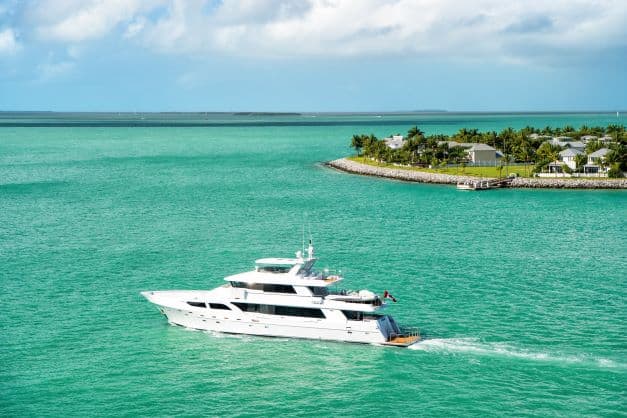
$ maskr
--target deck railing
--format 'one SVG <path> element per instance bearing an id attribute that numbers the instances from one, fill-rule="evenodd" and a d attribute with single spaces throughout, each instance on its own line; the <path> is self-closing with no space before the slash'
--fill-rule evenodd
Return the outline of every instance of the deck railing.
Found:
<path id="1" fill-rule="evenodd" d="M 420 332 L 419 328 L 415 327 L 401 327 L 400 330 L 400 334 L 395 333 L 393 332 L 389 335 L 388 340 L 391 340 L 398 337 L 420 337 Z"/>

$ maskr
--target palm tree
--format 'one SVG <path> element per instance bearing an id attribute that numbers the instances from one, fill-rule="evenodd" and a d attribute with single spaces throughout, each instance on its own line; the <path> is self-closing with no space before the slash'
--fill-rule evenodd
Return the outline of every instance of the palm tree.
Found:
<path id="1" fill-rule="evenodd" d="M 580 155 L 576 155 L 575 158 L 576 168 L 577 172 L 582 172 L 583 170 L 584 165 L 587 163 L 587 156 L 584 154 L 578 154 Z"/>
<path id="2" fill-rule="evenodd" d="M 424 137 L 424 132 L 420 130 L 417 126 L 413 126 L 408 130 L 407 137 L 408 139 L 412 139 L 418 137 Z"/>
<path id="3" fill-rule="evenodd" d="M 351 140 L 351 147 L 355 148 L 356 151 L 358 156 L 359 156 L 364 145 L 364 135 L 353 135 L 352 139 Z"/>
<path id="4" fill-rule="evenodd" d="M 625 126 L 621 125 L 612 124 L 607 126 L 606 131 L 609 134 L 613 137 L 616 142 L 619 142 L 619 139 L 624 131 L 625 131 Z"/>

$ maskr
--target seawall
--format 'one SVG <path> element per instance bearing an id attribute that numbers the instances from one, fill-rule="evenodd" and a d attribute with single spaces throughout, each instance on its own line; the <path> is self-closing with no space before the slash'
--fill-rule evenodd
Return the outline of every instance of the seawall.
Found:
<path id="1" fill-rule="evenodd" d="M 414 182 L 444 184 L 455 184 L 466 181 L 487 180 L 491 178 L 483 178 L 467 176 L 425 172 L 413 170 L 398 169 L 386 167 L 380 167 L 363 164 L 343 158 L 324 163 L 328 166 L 343 171 L 356 174 L 387 178 Z M 548 178 L 525 178 L 517 177 L 510 183 L 510 187 L 527 188 L 553 188 L 576 189 L 627 189 L 627 179 L 580 179 Z"/>

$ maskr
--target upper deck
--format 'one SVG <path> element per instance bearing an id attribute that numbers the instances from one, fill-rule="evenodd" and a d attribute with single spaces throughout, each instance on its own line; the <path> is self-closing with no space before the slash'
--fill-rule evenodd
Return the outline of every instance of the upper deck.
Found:
<path id="1" fill-rule="evenodd" d="M 341 276 L 321 272 L 314 269 L 315 258 L 308 259 L 270 258 L 264 258 L 256 261 L 254 270 L 225 277 L 224 281 L 266 284 L 276 284 L 319 287 L 326 287 L 337 283 L 343 279 Z"/>
<path id="2" fill-rule="evenodd" d="M 314 249 L 310 241 L 308 249 L 308 257 L 304 259 L 302 251 L 296 251 L 296 258 L 262 258 L 255 261 L 255 270 L 228 276 L 224 280 L 230 282 L 240 282 L 252 284 L 270 284 L 315 287 L 327 287 L 337 283 L 343 279 L 338 275 L 325 273 L 315 270 L 314 265 L 317 260 L 314 256 Z"/>

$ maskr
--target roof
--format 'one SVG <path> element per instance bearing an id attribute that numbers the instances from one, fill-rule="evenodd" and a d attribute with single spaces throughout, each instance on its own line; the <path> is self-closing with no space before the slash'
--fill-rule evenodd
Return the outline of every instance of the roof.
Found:
<path id="1" fill-rule="evenodd" d="M 475 144 L 468 150 L 471 151 L 496 151 L 496 149 L 486 144 L 485 144 L 477 143 L 479 144 Z"/>
<path id="2" fill-rule="evenodd" d="M 265 258 L 261 259 L 258 259 L 254 262 L 258 265 L 280 265 L 285 266 L 287 265 L 292 266 L 300 262 L 302 262 L 302 260 L 291 258 Z"/>
<path id="3" fill-rule="evenodd" d="M 566 142 L 565 145 L 571 148 L 585 148 L 585 144 L 583 142 L 579 141 L 574 141 L 570 142 Z"/>
<path id="4" fill-rule="evenodd" d="M 559 152 L 559 155 L 563 157 L 580 155 L 584 155 L 582 154 L 584 153 L 576 149 L 570 148 L 568 148 L 564 150 Z"/>
<path id="5" fill-rule="evenodd" d="M 384 138 L 384 141 L 387 146 L 393 149 L 397 149 L 402 147 L 405 142 L 405 141 L 402 136 L 396 136 L 396 135 L 390 138 Z"/>
<path id="6" fill-rule="evenodd" d="M 602 148 L 590 154 L 589 153 L 589 157 L 604 157 L 610 150 L 607 148 Z"/>

